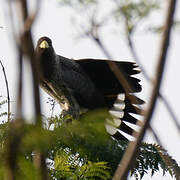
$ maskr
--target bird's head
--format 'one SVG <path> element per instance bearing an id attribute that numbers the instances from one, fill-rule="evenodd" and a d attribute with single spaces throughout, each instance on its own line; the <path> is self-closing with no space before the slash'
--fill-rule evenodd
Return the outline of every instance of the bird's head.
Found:
<path id="1" fill-rule="evenodd" d="M 36 48 L 36 52 L 39 56 L 40 54 L 42 55 L 44 53 L 51 55 L 54 54 L 54 49 L 52 45 L 52 42 L 50 38 L 43 36 L 45 37 L 42 37 L 38 40 Z"/>
<path id="2" fill-rule="evenodd" d="M 37 44 L 35 54 L 36 52 L 36 57 L 38 61 L 37 60 L 37 65 L 41 73 L 40 76 L 40 78 L 50 79 L 53 73 L 52 71 L 53 71 L 56 59 L 56 55 L 54 49 L 52 45 L 52 42 L 50 38 L 46 37 L 42 37 L 38 40 Z"/>

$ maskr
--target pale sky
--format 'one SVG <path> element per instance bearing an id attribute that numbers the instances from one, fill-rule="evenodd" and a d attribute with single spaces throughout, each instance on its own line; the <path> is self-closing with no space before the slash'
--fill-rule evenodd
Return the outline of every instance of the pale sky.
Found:
<path id="1" fill-rule="evenodd" d="M 94 42 L 86 38 L 77 40 L 77 30 L 71 21 L 73 16 L 74 16 L 73 11 L 67 8 L 60 8 L 56 0 L 44 0 L 33 29 L 33 34 L 35 45 L 38 38 L 45 35 L 51 37 L 56 53 L 71 58 L 106 58 L 99 48 L 94 43 Z M 9 22 L 9 16 L 7 7 L 4 0 L 0 0 L 0 26 L 4 26 L 0 30 L 1 43 L 0 44 L 0 59 L 3 63 L 6 70 L 10 88 L 10 93 L 13 109 L 15 106 L 17 87 L 17 59 L 10 29 Z M 170 50 L 168 54 L 168 60 L 166 65 L 165 74 L 161 88 L 161 91 L 169 102 L 178 118 L 180 117 L 179 107 L 180 93 L 180 85 L 179 80 L 180 74 L 179 70 L 180 64 L 179 57 L 180 59 L 180 53 L 179 49 L 180 45 L 180 31 L 174 31 L 172 36 Z M 155 35 L 148 32 L 144 32 L 143 29 L 149 22 L 156 24 L 161 23 L 164 12 L 160 11 L 151 17 L 148 22 L 142 23 L 142 26 L 135 36 L 134 39 L 137 52 L 145 68 L 150 76 L 153 77 L 159 49 L 160 35 Z M 172 120 L 162 102 L 159 100 L 152 121 L 152 125 L 160 138 L 164 146 L 168 151 L 178 162 L 180 165 L 180 155 L 179 151 L 180 145 L 180 134 L 175 127 Z M 102 30 L 103 41 L 108 50 L 113 56 L 115 60 L 133 60 L 130 52 L 125 41 L 124 35 L 122 31 L 114 30 L 113 23 L 110 22 L 107 27 Z M 32 96 L 29 85 L 30 79 L 28 75 L 29 68 L 25 66 L 25 75 L 24 79 L 26 79 L 24 95 L 26 100 L 24 103 L 24 114 L 30 119 L 32 116 L 32 106 L 30 107 L 32 103 Z M 143 90 L 139 97 L 148 101 L 151 91 L 151 87 L 142 76 L 138 76 L 142 79 L 141 85 L 142 83 Z M 41 98 L 43 114 L 49 116 L 49 107 L 46 103 L 47 99 L 47 95 L 41 90 L 42 97 Z M 0 67 L 0 95 L 6 96 L 6 90 L 3 75 Z M 171 179 L 168 175 L 164 177 L 160 176 L 163 174 L 159 173 L 153 177 L 152 180 L 157 180 L 162 179 L 166 180 Z M 108 3 L 108 0 L 103 0 L 103 6 L 111 8 L 111 4 Z M 147 135 L 144 141 L 154 142 L 151 136 Z M 82 31 L 86 24 L 86 19 L 82 20 Z M 177 11 L 176 17 L 180 17 L 180 11 Z M 151 177 L 147 175 L 144 179 L 151 179 Z M 12 112 L 16 112 L 14 108 Z M 178 10 L 180 7 L 178 4 Z"/>

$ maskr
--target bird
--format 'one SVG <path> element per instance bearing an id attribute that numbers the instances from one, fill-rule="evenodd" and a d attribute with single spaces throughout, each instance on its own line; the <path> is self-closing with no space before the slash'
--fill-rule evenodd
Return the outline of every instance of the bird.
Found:
<path id="1" fill-rule="evenodd" d="M 130 135 L 133 133 L 133 128 L 128 125 L 128 123 L 133 124 L 137 124 L 138 119 L 132 115 L 136 114 L 140 115 L 141 111 L 140 105 L 144 104 L 144 101 L 136 96 L 136 93 L 141 92 L 142 88 L 139 79 L 133 76 L 140 73 L 138 66 L 135 62 L 119 61 L 99 59 L 78 59 L 76 60 L 64 57 L 55 53 L 51 39 L 49 37 L 43 36 L 37 42 L 35 52 L 38 62 L 40 70 L 40 86 L 61 105 L 62 113 L 72 115 L 72 117 L 76 119 L 80 116 L 81 112 L 86 112 L 89 110 L 94 110 L 100 108 L 107 108 L 113 116 L 116 127 L 111 127 L 107 122 L 105 126 L 108 133 L 114 138 L 118 140 L 129 140 L 123 133 Z M 109 67 L 107 61 L 115 63 L 118 68 L 123 71 L 123 76 L 130 85 L 131 88 L 127 91 Z"/>

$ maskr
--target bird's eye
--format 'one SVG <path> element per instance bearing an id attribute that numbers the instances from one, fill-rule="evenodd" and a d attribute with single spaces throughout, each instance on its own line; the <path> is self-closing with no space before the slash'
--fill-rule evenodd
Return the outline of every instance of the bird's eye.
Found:
<path id="1" fill-rule="evenodd" d="M 52 41 L 50 39 L 46 42 L 48 42 L 49 46 L 52 46 Z"/>

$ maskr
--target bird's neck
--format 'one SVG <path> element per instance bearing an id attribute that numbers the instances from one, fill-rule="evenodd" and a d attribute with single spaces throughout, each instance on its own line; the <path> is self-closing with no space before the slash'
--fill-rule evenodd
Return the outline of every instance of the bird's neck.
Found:
<path id="1" fill-rule="evenodd" d="M 42 70 L 43 79 L 44 77 L 46 80 L 50 80 L 52 78 L 55 68 L 55 63 L 56 65 L 55 58 L 55 53 L 49 53 L 45 51 L 45 53 L 44 51 L 41 55 L 40 61 Z"/>

